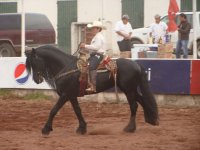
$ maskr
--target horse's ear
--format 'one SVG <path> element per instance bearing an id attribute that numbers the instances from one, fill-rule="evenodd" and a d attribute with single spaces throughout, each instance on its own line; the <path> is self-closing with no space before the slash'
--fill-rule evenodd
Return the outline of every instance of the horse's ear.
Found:
<path id="1" fill-rule="evenodd" d="M 33 57 L 37 58 L 36 49 L 34 48 L 32 48 L 32 57 Z"/>
<path id="2" fill-rule="evenodd" d="M 36 52 L 35 49 L 36 48 L 32 48 L 32 53 L 34 56 Z"/>
<path id="3" fill-rule="evenodd" d="M 27 56 L 28 58 L 31 54 L 31 50 L 29 50 L 25 51 L 26 58 Z"/>
<path id="4" fill-rule="evenodd" d="M 26 57 L 33 55 L 35 55 L 36 51 L 35 53 L 35 48 L 32 48 L 32 50 L 26 50 L 25 53 Z"/>

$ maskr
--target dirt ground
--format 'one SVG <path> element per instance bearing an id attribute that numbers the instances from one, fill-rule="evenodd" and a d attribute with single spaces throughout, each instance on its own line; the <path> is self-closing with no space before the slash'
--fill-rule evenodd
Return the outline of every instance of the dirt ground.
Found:
<path id="1" fill-rule="evenodd" d="M 43 137 L 41 134 L 41 130 L 48 116 L 49 112 L 55 101 L 39 100 L 26 100 L 8 99 L 4 100 L 0 99 L 0 150 L 200 150 L 200 108 L 159 108 L 160 124 L 159 126 L 152 126 L 144 122 L 143 113 L 141 108 L 139 108 L 137 116 L 137 129 L 135 133 L 124 133 L 123 128 L 127 125 L 129 118 L 129 109 L 128 104 L 100 104 L 92 102 L 80 102 L 83 114 L 88 124 L 88 133 L 85 135 L 77 135 L 75 132 L 78 123 L 71 106 L 69 102 L 65 105 L 55 118 L 53 126 L 55 130 L 47 137 Z"/>

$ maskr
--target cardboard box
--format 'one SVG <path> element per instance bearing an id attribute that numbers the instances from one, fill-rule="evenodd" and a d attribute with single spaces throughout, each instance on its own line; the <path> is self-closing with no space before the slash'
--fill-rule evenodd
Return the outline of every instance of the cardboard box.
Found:
<path id="1" fill-rule="evenodd" d="M 167 44 L 162 44 L 158 45 L 158 52 L 166 52 L 169 53 L 167 52 L 172 53 L 173 51 L 173 44 L 171 43 L 165 43 Z"/>
<path id="2" fill-rule="evenodd" d="M 167 58 L 172 59 L 174 55 L 171 53 L 159 53 L 157 56 L 157 58 Z"/>
<path id="3" fill-rule="evenodd" d="M 139 51 L 138 54 L 138 58 L 147 58 L 147 56 L 146 51 Z"/>
<path id="4" fill-rule="evenodd" d="M 157 58 L 171 58 L 169 59 L 173 58 L 173 44 L 171 43 L 165 43 L 167 44 L 162 44 L 158 45 L 158 51 Z"/>

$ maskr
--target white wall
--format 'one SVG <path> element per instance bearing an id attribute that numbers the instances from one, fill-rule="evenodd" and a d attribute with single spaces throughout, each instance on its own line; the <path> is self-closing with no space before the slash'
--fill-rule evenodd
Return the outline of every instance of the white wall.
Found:
<path id="1" fill-rule="evenodd" d="M 155 14 L 160 14 L 162 16 L 167 14 L 168 12 L 169 0 L 145 0 L 144 3 L 144 26 L 149 26 L 153 21 L 154 23 L 154 18 Z M 180 8 L 180 0 L 177 0 L 177 2 Z"/>
<path id="2" fill-rule="evenodd" d="M 89 22 L 91 21 L 100 19 L 106 21 L 111 21 L 116 22 L 119 18 L 120 20 L 121 14 L 121 0 L 78 0 L 78 22 Z"/>
<path id="3" fill-rule="evenodd" d="M 121 0 L 78 0 L 78 22 L 91 22 L 95 20 L 99 20 L 103 21 L 104 25 L 108 26 L 107 27 L 106 33 L 105 31 L 104 34 L 106 38 L 108 46 L 108 49 L 112 49 L 114 53 L 118 53 L 119 52 L 118 49 L 116 42 L 116 37 L 114 32 L 113 29 L 117 21 L 120 20 L 121 16 Z"/>

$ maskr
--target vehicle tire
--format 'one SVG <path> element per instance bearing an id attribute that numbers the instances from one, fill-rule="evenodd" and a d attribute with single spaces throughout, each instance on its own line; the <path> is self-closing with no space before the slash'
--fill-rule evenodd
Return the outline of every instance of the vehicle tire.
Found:
<path id="1" fill-rule="evenodd" d="M 135 44 L 144 44 L 142 42 L 136 39 L 132 39 L 131 42 L 131 46 L 133 49 L 134 45 Z"/>
<path id="2" fill-rule="evenodd" d="M 197 44 L 197 58 L 200 59 L 200 41 L 198 41 Z"/>
<path id="3" fill-rule="evenodd" d="M 8 43 L 2 43 L 4 44 L 0 44 L 0 57 L 15 57 L 16 55 L 16 54 L 13 47 L 11 47 L 13 46 Z"/>

